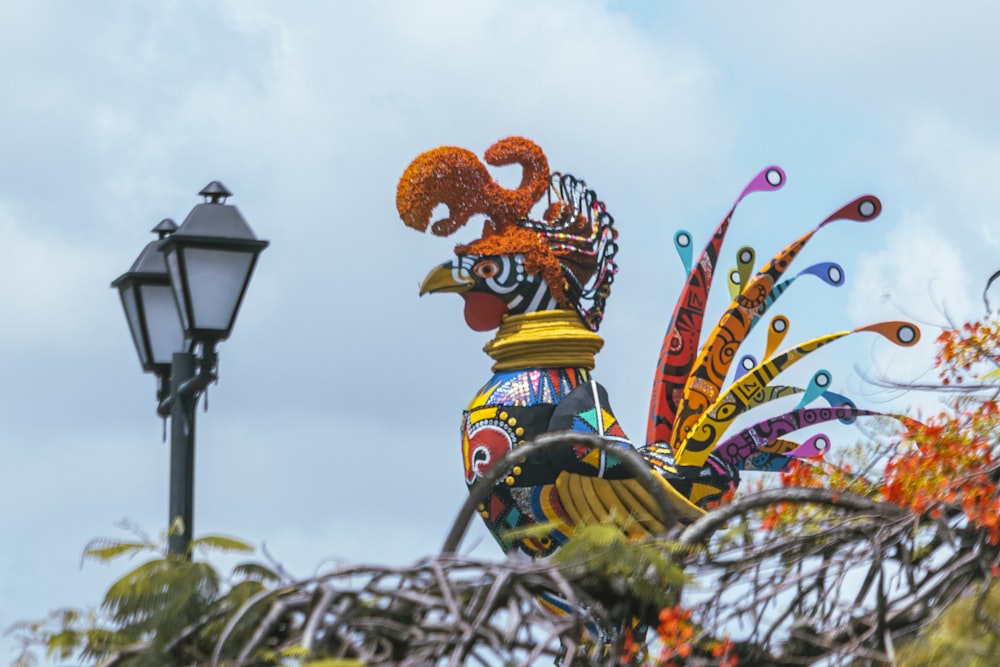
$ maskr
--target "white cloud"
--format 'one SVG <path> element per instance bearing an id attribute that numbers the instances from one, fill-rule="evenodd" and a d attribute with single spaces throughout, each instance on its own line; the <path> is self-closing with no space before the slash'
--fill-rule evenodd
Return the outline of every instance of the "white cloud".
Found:
<path id="1" fill-rule="evenodd" d="M 1000 173 L 1000 140 L 995 136 L 986 136 L 937 112 L 916 109 L 905 117 L 895 138 L 896 170 L 891 174 L 892 189 L 903 211 L 886 233 L 878 250 L 858 254 L 858 274 L 852 282 L 849 312 L 856 321 L 869 320 L 886 311 L 914 319 L 925 328 L 920 357 L 910 357 L 927 361 L 933 353 L 932 340 L 942 328 L 980 317 L 984 308 L 980 295 L 988 277 L 996 270 L 1000 237 L 996 233 L 996 206 L 992 196 L 995 174 Z M 918 371 L 919 363 L 909 368 Z"/>
<path id="2" fill-rule="evenodd" d="M 0 279 L 7 285 L 0 293 L 0 309 L 4 314 L 5 326 L 0 333 L 0 340 L 6 348 L 43 353 L 46 349 L 61 348 L 83 353 L 103 328 L 97 313 L 93 312 L 93 294 L 103 292 L 114 276 L 114 256 L 107 250 L 77 243 L 68 243 L 50 230 L 30 230 L 29 225 L 16 222 L 10 212 L 0 210 Z M 100 315 L 107 315 L 114 308 L 101 308 Z M 119 267 L 122 273 L 128 268 L 126 264 Z"/>
<path id="3" fill-rule="evenodd" d="M 916 323 L 921 329 L 921 340 L 915 347 L 902 349 L 883 343 L 868 347 L 867 352 L 855 345 L 855 362 L 866 382 L 891 382 L 905 384 L 934 384 L 937 379 L 933 364 L 936 348 L 934 341 L 942 327 L 948 326 L 948 321 L 960 323 L 977 314 L 977 308 L 971 297 L 970 276 L 958 247 L 932 223 L 918 215 L 904 214 L 886 236 L 885 246 L 876 252 L 860 252 L 848 302 L 848 312 L 854 323 L 866 323 L 883 320 L 898 319 Z M 935 412 L 940 401 L 936 395 L 898 392 L 893 403 L 901 408 L 921 407 Z M 888 398 L 871 385 L 860 384 L 855 391 L 866 399 L 884 403 Z"/>
<path id="4" fill-rule="evenodd" d="M 994 193 L 1000 168 L 1000 136 L 984 134 L 938 112 L 913 113 L 904 125 L 900 143 L 899 155 L 911 165 L 914 193 L 934 207 L 928 210 L 934 217 L 933 225 L 948 232 L 948 237 L 978 260 L 996 256 L 996 252 L 1000 247 L 1000 235 L 997 231 L 997 207 Z"/>
<path id="5" fill-rule="evenodd" d="M 944 231 L 923 217 L 911 214 L 902 216 L 901 221 L 886 234 L 886 245 L 877 252 L 861 252 L 858 259 L 859 271 L 853 278 L 848 309 L 854 321 L 873 321 L 886 315 L 887 307 L 898 309 L 897 313 L 939 327 L 947 324 L 948 318 L 959 323 L 977 315 L 977 307 L 972 300 L 972 280 L 959 248 Z"/>

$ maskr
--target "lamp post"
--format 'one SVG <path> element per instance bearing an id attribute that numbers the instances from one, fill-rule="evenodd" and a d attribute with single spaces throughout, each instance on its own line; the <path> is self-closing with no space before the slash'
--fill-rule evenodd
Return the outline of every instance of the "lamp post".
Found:
<path id="1" fill-rule="evenodd" d="M 200 192 L 206 200 L 194 207 L 180 227 L 167 218 L 152 229 L 160 237 L 147 245 L 128 271 L 111 283 L 118 290 L 143 370 L 158 377 L 157 413 L 171 420 L 171 450 L 168 548 L 170 553 L 187 557 L 193 529 L 194 444 L 195 406 L 208 384 L 216 379 L 217 343 L 228 338 L 260 253 L 269 243 L 256 237 L 236 207 L 225 203 L 231 194 L 219 181 L 213 181 Z"/>

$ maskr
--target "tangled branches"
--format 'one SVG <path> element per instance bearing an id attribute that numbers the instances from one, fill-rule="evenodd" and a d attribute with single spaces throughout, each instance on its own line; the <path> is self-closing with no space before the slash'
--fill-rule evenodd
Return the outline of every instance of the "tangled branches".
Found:
<path id="1" fill-rule="evenodd" d="M 153 664 L 250 666 L 281 665 L 292 659 L 339 665 L 649 665 L 886 665 L 942 610 L 977 587 L 983 595 L 968 605 L 978 614 L 989 583 L 998 573 L 999 551 L 987 529 L 973 524 L 960 505 L 938 505 L 921 515 L 906 507 L 828 488 L 778 488 L 742 495 L 687 526 L 677 525 L 666 535 L 635 542 L 602 538 L 586 545 L 569 560 L 486 562 L 445 553 L 407 567 L 348 566 L 306 580 L 292 581 L 285 576 L 241 598 L 234 589 L 212 598 L 171 630 L 160 621 L 152 634 L 132 633 L 123 625 L 115 631 L 131 639 L 102 652 L 97 644 L 111 636 L 105 631 L 59 631 L 40 638 L 50 651 L 71 646 L 111 667 Z M 794 520 L 767 527 L 764 520 L 777 504 Z M 170 595 L 189 602 L 190 590 L 178 580 Z M 166 559 L 155 567 L 204 570 Z M 462 512 L 452 533 L 460 534 L 471 517 Z M 541 599 L 558 600 L 565 611 L 555 614 Z M 684 580 L 662 575 L 664 567 L 684 571 Z M 631 619 L 641 619 L 650 631 L 647 638 Z M 644 550 L 655 550 L 655 558 L 633 558 Z M 664 597 L 649 597 L 650 588 L 670 592 Z M 171 609 L 174 602 L 166 598 L 159 605 Z"/>
<path id="2" fill-rule="evenodd" d="M 746 495 L 685 529 L 680 538 L 685 543 L 701 542 L 707 546 L 686 563 L 686 571 L 700 585 L 684 599 L 697 622 L 703 627 L 727 631 L 740 645 L 742 655 L 753 658 L 753 664 L 808 665 L 824 659 L 826 664 L 893 664 L 897 648 L 977 582 L 991 580 L 997 552 L 984 533 L 965 525 L 960 514 L 931 520 L 889 503 L 825 489 L 783 488 Z M 798 522 L 762 530 L 761 511 L 777 503 L 793 504 Z"/>
<path id="3" fill-rule="evenodd" d="M 603 648 L 583 641 L 587 625 L 600 626 L 608 622 L 600 606 L 573 586 L 555 568 L 529 563 L 478 561 L 442 555 L 405 568 L 356 567 L 339 570 L 314 579 L 282 586 L 247 602 L 221 634 L 211 664 L 259 665 L 260 656 L 293 652 L 337 658 L 353 658 L 366 665 L 390 664 L 397 665 L 535 664 L 545 658 L 550 661 L 565 660 L 567 664 L 615 664 L 610 659 L 599 655 Z M 236 646 L 229 640 L 233 630 L 247 614 L 262 607 L 266 609 L 252 634 Z M 556 616 L 537 603 L 539 594 L 556 593 L 582 613 Z"/>
<path id="4" fill-rule="evenodd" d="M 258 666 L 287 664 L 289 658 L 319 665 L 622 665 L 893 665 L 900 648 L 954 601 L 978 589 L 980 596 L 965 604 L 985 625 L 991 621 L 981 610 L 990 583 L 999 573 L 1000 551 L 988 529 L 972 522 L 960 503 L 939 502 L 921 515 L 911 508 L 829 488 L 777 488 L 739 496 L 688 526 L 675 525 L 668 534 L 630 543 L 618 529 L 607 525 L 604 536 L 576 550 L 572 541 L 550 561 L 478 561 L 447 552 L 406 567 L 349 566 L 295 582 L 279 569 L 268 584 L 263 569 L 238 566 L 243 575 L 261 580 L 255 589 L 217 591 L 195 609 L 184 576 L 209 576 L 202 563 L 164 559 L 140 566 L 172 582 L 164 599 L 143 615 L 142 632 L 134 610 L 113 628 L 58 629 L 35 639 L 52 651 L 73 649 L 105 666 L 168 665 Z M 186 609 L 184 622 L 155 621 L 173 609 Z M 766 518 L 779 505 L 786 520 L 768 528 Z M 459 536 L 472 516 L 463 511 L 451 533 Z M 110 556 L 124 548 L 115 543 L 96 550 Z M 115 604 L 125 610 L 124 588 Z M 551 610 L 553 600 L 565 609 L 558 614 Z"/>
<path id="5" fill-rule="evenodd" d="M 687 527 L 674 529 L 671 549 L 694 584 L 685 588 L 681 602 L 700 638 L 730 638 L 742 664 L 767 665 L 848 664 L 891 664 L 897 648 L 975 583 L 991 579 L 998 554 L 985 535 L 970 530 L 954 512 L 926 522 L 899 506 L 824 489 L 773 489 L 741 497 Z M 407 568 L 350 567 L 314 579 L 278 587 L 248 601 L 220 636 L 212 664 L 260 665 L 260 657 L 298 648 L 308 654 L 357 659 L 368 665 L 561 664 L 588 665 L 638 664 L 648 652 L 631 653 L 622 634 L 595 632 L 617 628 L 622 620 L 612 595 L 594 595 L 594 586 L 550 563 L 482 562 L 444 554 Z M 761 530 L 762 511 L 778 502 L 795 504 L 800 522 L 777 530 Z M 230 630 L 256 608 L 257 629 L 238 645 L 230 641 Z M 567 602 L 570 613 L 554 614 L 538 603 L 539 594 L 555 594 Z M 686 664 L 721 664 L 706 654 L 688 656 Z"/>

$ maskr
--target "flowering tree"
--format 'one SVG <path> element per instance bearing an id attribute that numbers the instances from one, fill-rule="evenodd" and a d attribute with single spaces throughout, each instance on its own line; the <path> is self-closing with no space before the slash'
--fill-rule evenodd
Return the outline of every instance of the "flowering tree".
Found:
<path id="1" fill-rule="evenodd" d="M 921 387 L 945 393 L 951 403 L 938 414 L 901 419 L 902 429 L 885 445 L 866 443 L 832 457 L 799 461 L 781 475 L 780 489 L 756 489 L 731 500 L 683 532 L 679 541 L 704 547 L 684 567 L 690 577 L 701 582 L 704 593 L 686 598 L 687 611 L 669 615 L 700 628 L 705 637 L 736 634 L 738 653 L 752 664 L 807 664 L 994 665 L 1000 646 L 1000 590 L 992 585 L 1000 573 L 1000 479 L 997 394 L 1000 390 L 1000 318 L 996 315 L 944 331 L 938 338 L 937 368 L 941 384 Z M 664 662 L 678 664 L 676 630 L 662 632 Z"/>

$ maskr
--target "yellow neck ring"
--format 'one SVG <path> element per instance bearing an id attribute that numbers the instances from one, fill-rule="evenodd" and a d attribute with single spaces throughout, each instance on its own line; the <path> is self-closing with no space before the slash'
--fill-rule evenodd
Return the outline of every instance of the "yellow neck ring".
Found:
<path id="1" fill-rule="evenodd" d="M 484 351 L 497 362 L 492 366 L 494 371 L 528 368 L 581 368 L 589 370 L 594 368 L 596 355 L 604 345 L 603 339 L 584 325 L 576 312 L 567 310 L 550 310 L 505 316 L 494 338 L 483 347 Z"/>

